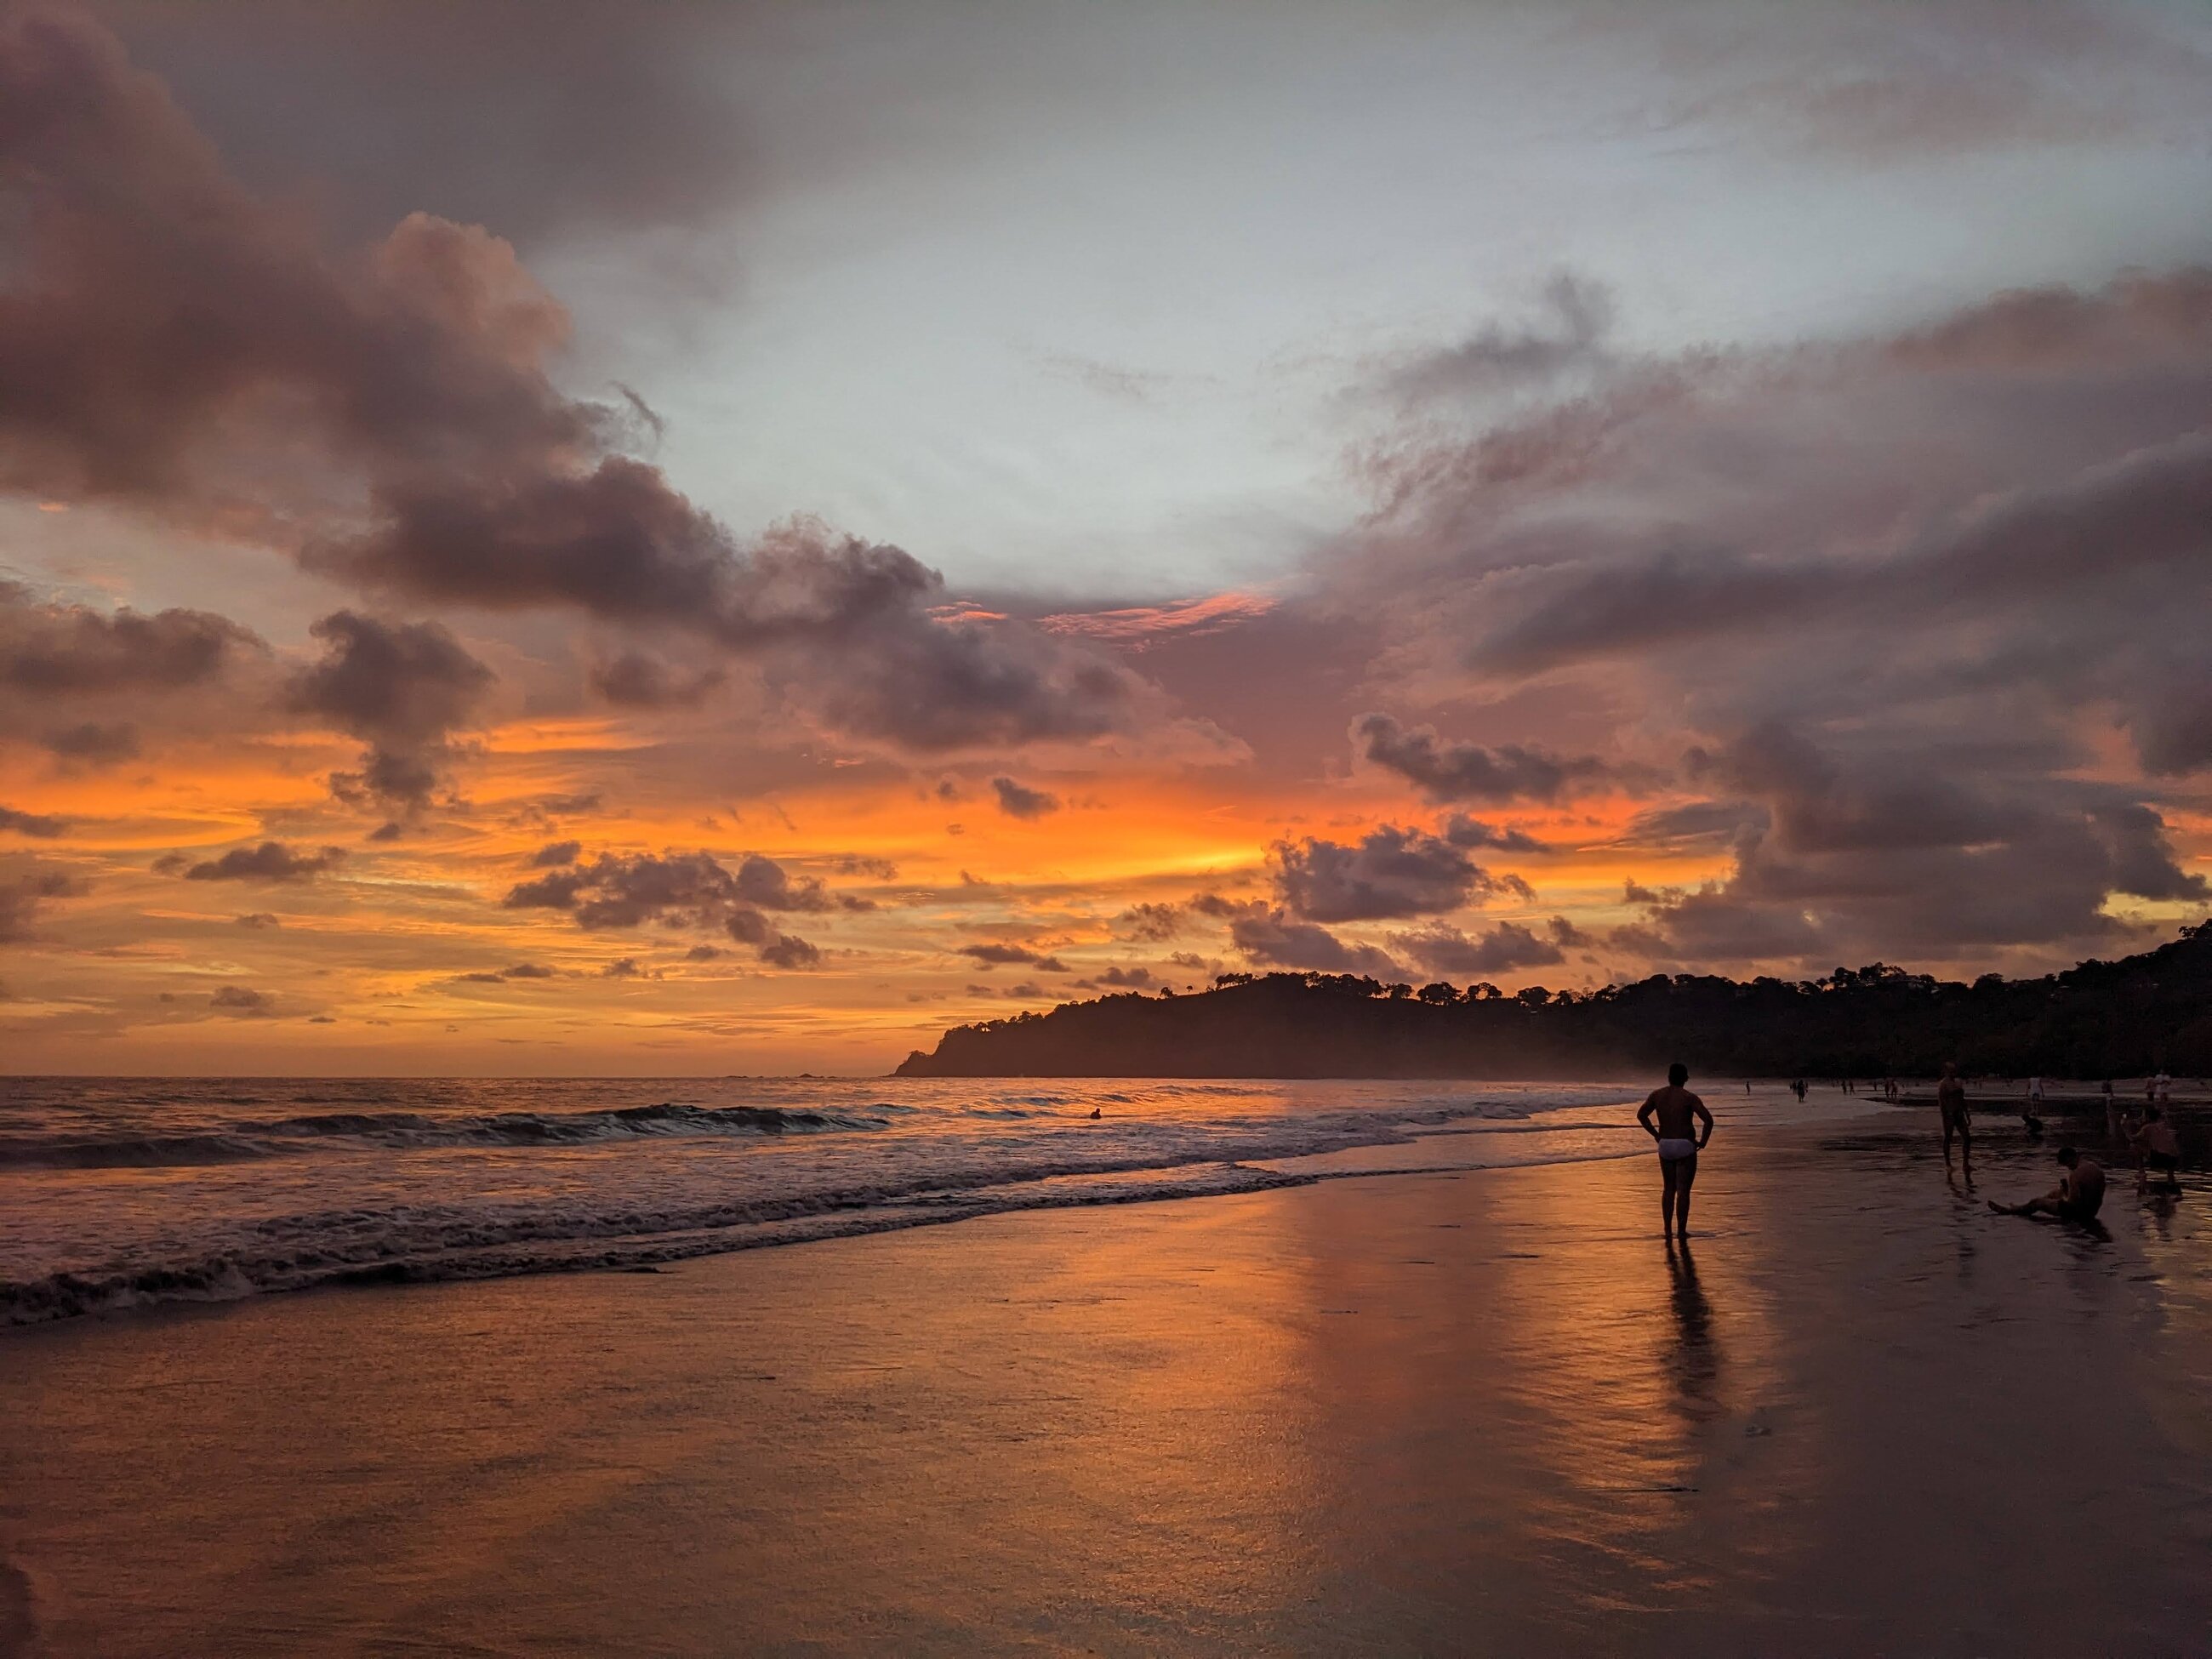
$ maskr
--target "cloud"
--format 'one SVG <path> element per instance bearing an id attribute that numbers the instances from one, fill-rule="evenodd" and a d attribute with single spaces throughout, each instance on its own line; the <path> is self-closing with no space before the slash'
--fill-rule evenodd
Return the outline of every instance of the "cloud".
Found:
<path id="1" fill-rule="evenodd" d="M 1419 355 L 1392 369 L 1381 378 L 1380 389 L 1387 395 L 1416 405 L 1433 399 L 1492 394 L 1551 382 L 1564 374 L 1602 362 L 1613 318 L 1613 297 L 1604 287 L 1564 271 L 1552 277 L 1542 293 L 1544 318 L 1534 326 L 1511 329 L 1492 323 L 1454 345 Z"/>
<path id="2" fill-rule="evenodd" d="M 189 528 L 215 524 L 298 555 L 306 566 L 395 601 L 573 611 L 617 628 L 672 629 L 751 662 L 808 717 L 850 738 L 930 754 L 1130 735 L 1167 721 L 1159 694 L 1099 650 L 1006 618 L 941 616 L 943 579 L 902 550 L 794 520 L 743 544 L 622 446 L 637 422 L 629 404 L 587 403 L 559 391 L 548 367 L 568 336 L 568 314 L 528 276 L 509 246 L 485 230 L 416 211 L 357 254 L 325 250 L 306 222 L 245 190 L 155 81 L 131 67 L 114 38 L 84 14 L 19 8 L 0 24 L 0 167 L 20 183 L 27 234 L 0 307 L 0 488 L 46 499 L 115 501 Z M 410 803 L 436 757 L 429 736 L 406 748 L 377 744 L 359 787 Z"/>
<path id="3" fill-rule="evenodd" d="M 1177 936 L 1183 919 L 1181 908 L 1174 904 L 1142 901 L 1127 908 L 1115 920 L 1127 939 L 1159 944 Z"/>
<path id="4" fill-rule="evenodd" d="M 253 633 L 212 613 L 181 609 L 148 613 L 43 600 L 21 584 L 0 579 L 0 737 L 36 744 L 70 769 L 112 765 L 141 753 L 147 727 L 179 736 L 199 736 L 210 728 L 231 729 L 255 716 L 250 670 L 262 666 L 267 649 Z"/>
<path id="5" fill-rule="evenodd" d="M 632 647 L 592 666 L 588 677 L 592 690 L 607 702 L 620 708 L 643 710 L 696 707 L 726 680 L 726 675 L 719 668 L 684 669 L 649 653 Z"/>
<path id="6" fill-rule="evenodd" d="M 1573 787 L 1607 777 L 1610 769 L 1593 757 L 1565 757 L 1515 744 L 1492 750 L 1471 744 L 1442 742 L 1431 726 L 1407 728 L 1389 714 L 1370 712 L 1357 718 L 1351 731 L 1360 757 L 1407 779 L 1434 801 L 1478 799 L 1500 805 L 1520 798 L 1553 802 Z"/>
<path id="7" fill-rule="evenodd" d="M 1367 944 L 1348 944 L 1315 923 L 1293 920 L 1282 908 L 1262 901 L 1231 901 L 1215 895 L 1201 895 L 1192 902 L 1193 910 L 1228 921 L 1231 945 L 1255 963 L 1285 968 L 1361 974 L 1391 981 L 1403 977 L 1404 970 L 1387 952 Z"/>
<path id="8" fill-rule="evenodd" d="M 1273 884 L 1285 908 L 1305 921 L 1325 922 L 1395 918 L 1450 911 L 1502 890 L 1527 896 L 1527 886 L 1517 876 L 1494 877 L 1471 861 L 1461 847 L 1425 832 L 1385 824 L 1352 846 L 1316 838 L 1274 843 L 1270 854 Z"/>
<path id="9" fill-rule="evenodd" d="M 293 677 L 289 688 L 290 708 L 368 743 L 362 772 L 333 774 L 330 787 L 342 799 L 366 796 L 386 810 L 412 814 L 425 807 L 451 755 L 450 735 L 471 720 L 495 677 L 439 623 L 393 623 L 342 610 L 313 623 L 309 632 L 326 647 L 322 659 Z"/>
<path id="10" fill-rule="evenodd" d="M 969 957 L 988 968 L 1012 964 L 1032 965 L 1045 972 L 1063 973 L 1070 970 L 1055 957 L 1022 945 L 997 943 L 982 943 L 959 946 L 956 953 Z"/>
<path id="11" fill-rule="evenodd" d="M 1060 810 L 1060 798 L 1049 793 L 1024 787 L 1012 778 L 1001 775 L 992 778 L 990 784 L 996 795 L 999 810 L 1006 816 L 1024 820 L 1035 820 Z"/>
<path id="12" fill-rule="evenodd" d="M 708 66 L 715 52 L 747 49 L 749 14 L 714 9 L 640 12 L 607 0 L 568 0 L 550 10 L 523 0 L 473 0 L 467 6 L 198 6 L 181 13 L 157 0 L 107 0 L 101 7 L 140 57 L 169 81 L 229 159 L 285 191 L 311 189 L 352 224 L 378 225 L 422 205 L 459 222 L 502 224 L 536 240 L 614 232 L 633 238 L 689 228 L 750 196 L 759 179 L 750 155 L 755 132 L 731 79 Z"/>
<path id="13" fill-rule="evenodd" d="M 1576 711 L 1569 726 L 1594 752 L 1455 744 L 1383 714 L 1354 723 L 1354 746 L 1437 799 L 1559 799 L 1601 783 L 1665 794 L 1610 844 L 1674 857 L 1726 857 L 1727 874 L 1675 893 L 1621 939 L 1654 959 L 1729 966 L 1855 954 L 1962 965 L 1998 950 L 2062 956 L 2111 941 L 2134 905 L 2191 902 L 2201 878 L 2167 829 L 2191 796 L 2173 782 L 2212 769 L 2212 678 L 2202 667 L 2212 594 L 2199 580 L 2212 508 L 2212 270 L 2124 276 L 2101 289 L 2014 292 L 1867 339 L 1592 367 L 1588 383 L 1462 422 L 1409 421 L 1380 452 L 1375 518 L 1322 574 L 1329 605 L 1376 630 L 1392 684 L 1431 700 Z M 1623 758 L 1670 750 L 1686 758 L 1674 775 Z M 1498 455 L 1516 449 L 1549 459 L 1501 471 Z"/>
<path id="14" fill-rule="evenodd" d="M 237 986 L 222 986 L 210 996 L 210 1006 L 215 1012 L 237 1018 L 266 1018 L 274 1016 L 276 1000 L 268 993 Z"/>
<path id="15" fill-rule="evenodd" d="M 820 912 L 832 908 L 835 902 L 818 878 L 809 877 L 793 880 L 780 864 L 760 854 L 748 854 L 741 862 L 736 875 L 736 891 L 744 901 L 763 910 L 791 912 Z"/>
<path id="16" fill-rule="evenodd" d="M 803 939 L 780 932 L 769 922 L 763 909 L 815 911 L 829 908 L 835 902 L 813 878 L 794 884 L 774 860 L 750 855 L 734 875 L 708 854 L 668 851 L 659 854 L 599 854 L 592 862 L 568 865 L 512 887 L 502 902 L 508 908 L 549 908 L 569 913 L 580 927 L 592 931 L 626 929 L 652 923 L 671 927 L 718 931 L 754 949 L 758 958 L 774 967 L 812 967 L 820 959 L 819 949 Z"/>
<path id="17" fill-rule="evenodd" d="M 259 641 L 250 631 L 212 613 L 173 608 L 149 616 L 124 607 L 110 613 L 83 605 L 38 602 L 21 584 L 0 580 L 0 685 L 27 699 L 128 690 L 170 691 L 205 683 L 219 675 L 235 655 L 258 648 Z M 0 319 L 4 319 L 7 301 L 0 297 Z M 0 412 L 6 409 L 4 391 L 0 391 Z"/>
<path id="18" fill-rule="evenodd" d="M 582 844 L 574 839 L 543 845 L 528 860 L 530 866 L 537 868 L 557 868 L 574 865 L 580 853 Z"/>
<path id="19" fill-rule="evenodd" d="M 337 866 L 347 856 L 343 848 L 328 846 L 309 853 L 280 842 L 268 841 L 253 847 L 233 848 L 215 860 L 185 866 L 183 858 L 172 854 L 155 862 L 155 868 L 165 872 L 181 871 L 185 879 L 195 881 L 245 881 L 277 883 L 307 881 Z"/>
<path id="20" fill-rule="evenodd" d="M 1104 986 L 1124 988 L 1141 988 L 1153 984 L 1153 976 L 1150 969 L 1142 966 L 1109 966 L 1097 975 L 1098 982 Z"/>
<path id="21" fill-rule="evenodd" d="M 234 917 L 234 925 L 258 930 L 282 927 L 281 917 L 272 913 L 259 912 L 239 915 Z"/>
<path id="22" fill-rule="evenodd" d="M 1391 935 L 1391 943 L 1429 972 L 1442 975 L 1478 976 L 1506 974 L 1557 964 L 1565 960 L 1564 947 L 1587 942 L 1565 917 L 1554 917 L 1549 925 L 1549 937 L 1540 936 L 1527 927 L 1505 921 L 1472 939 L 1453 927 L 1436 923 L 1419 931 Z"/>
<path id="23" fill-rule="evenodd" d="M 34 866 L 0 873 L 0 944 L 21 943 L 34 937 L 33 924 L 51 899 L 83 891 L 81 882 L 65 872 L 40 869 Z"/>
<path id="24" fill-rule="evenodd" d="M 1518 830 L 1498 827 L 1462 813 L 1453 813 L 1439 828 L 1438 834 L 1452 845 L 1468 849 L 1487 848 L 1526 854 L 1545 854 L 1557 850 Z"/>
<path id="25" fill-rule="evenodd" d="M 12 831 L 30 838 L 53 839 L 64 835 L 68 823 L 61 817 L 27 812 L 0 805 L 0 831 Z"/>
<path id="26" fill-rule="evenodd" d="M 559 977 L 559 970 L 542 964 L 521 962 L 500 969 L 465 973 L 457 976 L 460 982 L 495 983 L 519 981 L 549 980 Z"/>

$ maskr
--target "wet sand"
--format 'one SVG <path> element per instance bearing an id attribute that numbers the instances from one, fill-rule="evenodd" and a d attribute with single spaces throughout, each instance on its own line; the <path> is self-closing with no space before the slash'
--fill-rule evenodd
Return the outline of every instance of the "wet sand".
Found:
<path id="1" fill-rule="evenodd" d="M 2051 1159 L 1990 1125 L 1972 1195 L 1947 1187 L 1929 1113 L 1895 1112 L 1844 1125 L 1726 1133 L 1705 1160 L 1688 1258 L 1661 1245 L 1650 1160 L 1364 1178 L 1243 1196 L 1018 1216 L 691 1262 L 668 1272 L 331 1293 L 28 1331 L 0 1343 L 0 1555 L 26 1576 L 40 1650 L 58 1654 L 1109 1653 L 2203 1653 L 2212 1646 L 2212 1194 L 2145 1205 L 2115 1169 L 2107 1241 L 1989 1213 L 1981 1200 L 2047 1187 Z M 15 1638 L 0 1569 L 0 1649 Z"/>

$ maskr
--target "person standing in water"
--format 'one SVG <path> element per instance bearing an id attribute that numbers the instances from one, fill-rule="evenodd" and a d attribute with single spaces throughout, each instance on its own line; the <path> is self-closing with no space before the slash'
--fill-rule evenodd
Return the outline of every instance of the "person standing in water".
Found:
<path id="1" fill-rule="evenodd" d="M 1948 1061 L 1943 1065 L 1936 1091 L 1947 1169 L 1950 1166 L 1954 1135 L 1960 1144 L 1967 1181 L 1972 1183 L 1971 1157 L 1972 1149 L 1971 1117 L 1965 1085 L 1958 1076 L 1955 1063 Z"/>
<path id="2" fill-rule="evenodd" d="M 1686 1066 L 1677 1061 L 1669 1067 L 1668 1086 L 1652 1092 L 1638 1112 L 1638 1122 L 1656 1139 L 1662 1176 L 1662 1236 L 1687 1240 L 1691 1193 L 1697 1170 L 1698 1153 L 1710 1140 L 1715 1120 L 1699 1097 L 1686 1088 L 1689 1073 Z"/>

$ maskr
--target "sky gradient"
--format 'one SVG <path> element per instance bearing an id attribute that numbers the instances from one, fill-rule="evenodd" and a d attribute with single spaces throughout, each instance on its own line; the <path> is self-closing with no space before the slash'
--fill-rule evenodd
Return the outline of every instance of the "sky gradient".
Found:
<path id="1" fill-rule="evenodd" d="M 2029 972 L 2144 947 L 2207 908 L 2212 737 L 2212 15 L 2192 4 L 662 6 L 0 1 L 0 1042 L 15 1071 L 641 1073 L 883 1071 L 951 1023 L 1277 966 L 1559 988 L 1676 971 L 1801 975 L 1880 960 L 1948 974 Z"/>

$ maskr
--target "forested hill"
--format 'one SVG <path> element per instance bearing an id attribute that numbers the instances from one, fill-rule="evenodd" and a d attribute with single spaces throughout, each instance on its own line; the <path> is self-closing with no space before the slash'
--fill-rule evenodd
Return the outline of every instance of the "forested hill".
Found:
<path id="1" fill-rule="evenodd" d="M 1223 975 L 1212 990 L 1182 996 L 1126 994 L 950 1030 L 931 1054 L 916 1051 L 898 1068 L 898 1076 L 1073 1076 L 1480 1078 L 1641 1076 L 1680 1058 L 1699 1077 L 1929 1075 L 1948 1059 L 1971 1074 L 2101 1078 L 2158 1071 L 2212 1076 L 2212 921 L 2154 951 L 2114 962 L 2092 961 L 2042 979 L 1943 981 L 1880 964 L 1804 982 L 1665 975 L 1587 993 L 1529 990 L 1505 997 L 1491 987 L 1384 985 L 1369 978 L 1316 974 Z"/>

